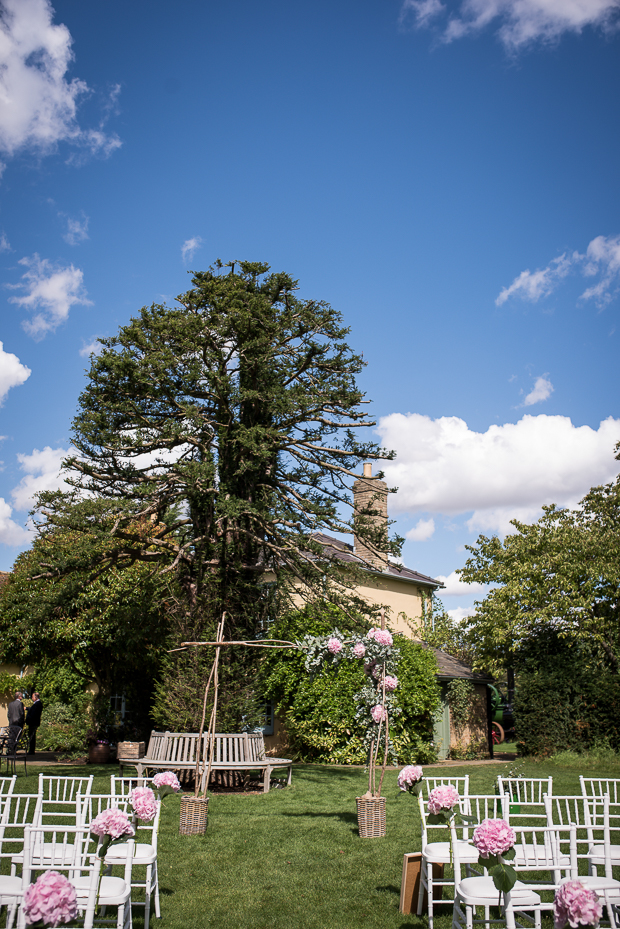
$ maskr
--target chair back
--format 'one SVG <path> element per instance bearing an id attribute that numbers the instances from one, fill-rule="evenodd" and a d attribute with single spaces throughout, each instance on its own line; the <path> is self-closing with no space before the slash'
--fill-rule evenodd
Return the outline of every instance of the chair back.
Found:
<path id="1" fill-rule="evenodd" d="M 519 875 L 519 879 L 525 883 L 535 884 L 537 889 L 554 890 L 562 877 L 562 871 L 570 878 L 576 876 L 578 867 L 576 838 L 578 829 L 575 824 L 544 826 L 523 826 L 512 823 L 512 827 L 516 833 L 515 856 L 511 863 Z M 551 872 L 551 879 L 547 881 L 527 881 L 523 874 L 529 873 Z"/>
<path id="2" fill-rule="evenodd" d="M 451 786 L 455 788 L 461 798 L 466 797 L 469 791 L 469 776 L 457 777 L 429 777 L 425 775 L 421 782 L 422 786 L 421 792 L 428 799 L 431 791 L 438 786 Z"/>
<path id="3" fill-rule="evenodd" d="M 112 775 L 110 779 L 110 796 L 115 797 L 124 798 L 128 796 L 134 788 L 138 787 L 149 786 L 150 779 L 145 777 L 121 777 Z"/>
<path id="4" fill-rule="evenodd" d="M 606 793 L 603 797 L 593 796 L 584 797 L 584 819 L 587 839 L 578 839 L 578 849 L 581 857 L 591 860 L 592 851 L 595 846 L 601 853 L 599 857 L 604 860 L 605 878 L 613 878 L 611 858 L 610 798 Z"/>
<path id="5" fill-rule="evenodd" d="M 8 796 L 12 794 L 16 783 L 16 775 L 9 777 L 0 777 L 0 798 Z"/>
<path id="6" fill-rule="evenodd" d="M 601 797 L 607 794 L 610 799 L 610 806 L 616 805 L 620 805 L 620 779 L 608 778 L 586 778 L 580 775 L 580 786 L 583 797 Z"/>
<path id="7" fill-rule="evenodd" d="M 500 775 L 497 779 L 499 795 L 507 794 L 511 797 L 510 811 L 511 822 L 522 820 L 527 820 L 533 824 L 546 824 L 546 817 L 544 795 L 552 796 L 553 790 L 553 781 L 552 776 L 540 779 L 536 778 L 506 778 Z"/>
<path id="8" fill-rule="evenodd" d="M 572 795 L 551 796 L 545 795 L 545 808 L 548 826 L 558 825 L 563 826 L 573 823 L 578 827 L 583 827 L 585 824 L 584 811 L 584 799 L 582 796 Z"/>

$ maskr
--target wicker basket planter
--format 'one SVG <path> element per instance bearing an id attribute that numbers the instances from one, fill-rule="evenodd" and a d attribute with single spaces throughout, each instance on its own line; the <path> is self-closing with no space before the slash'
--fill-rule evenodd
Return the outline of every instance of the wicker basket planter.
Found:
<path id="1" fill-rule="evenodd" d="M 118 743 L 117 750 L 117 757 L 125 759 L 134 758 L 142 758 L 145 754 L 145 742 L 134 742 L 124 741 Z"/>
<path id="2" fill-rule="evenodd" d="M 180 819 L 179 834 L 189 835 L 194 834 L 204 834 L 206 831 L 208 818 L 207 818 L 209 798 L 197 797 L 185 793 L 181 798 Z"/>
<path id="3" fill-rule="evenodd" d="M 372 798 L 356 797 L 358 820 L 359 836 L 365 838 L 382 837 L 386 835 L 386 798 L 381 797 L 377 798 Z"/>

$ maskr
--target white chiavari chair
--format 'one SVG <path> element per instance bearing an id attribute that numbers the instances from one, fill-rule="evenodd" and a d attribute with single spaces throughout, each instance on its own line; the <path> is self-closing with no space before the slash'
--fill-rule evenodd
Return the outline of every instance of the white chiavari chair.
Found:
<path id="1" fill-rule="evenodd" d="M 540 825 L 546 825 L 546 816 L 544 796 L 553 796 L 553 780 L 551 776 L 547 778 L 512 778 L 499 775 L 497 779 L 499 795 L 508 794 L 511 799 L 509 812 L 511 823 L 521 820 L 527 820 L 528 824 L 535 825 L 540 821 Z"/>

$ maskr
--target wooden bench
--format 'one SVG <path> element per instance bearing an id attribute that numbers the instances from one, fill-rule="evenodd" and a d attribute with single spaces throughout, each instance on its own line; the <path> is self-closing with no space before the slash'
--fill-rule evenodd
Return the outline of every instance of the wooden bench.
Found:
<path id="1" fill-rule="evenodd" d="M 266 756 L 263 733 L 241 733 L 239 734 L 215 734 L 215 740 L 211 770 L 242 771 L 259 770 L 263 771 L 263 789 L 265 793 L 269 791 L 271 774 L 274 769 L 284 767 L 288 769 L 287 786 L 290 786 L 292 778 L 292 760 Z M 136 767 L 139 778 L 148 770 L 168 770 L 179 771 L 196 769 L 196 749 L 198 742 L 198 733 L 177 733 L 152 731 L 146 755 L 141 758 L 118 758 L 121 777 L 125 766 Z M 208 766 L 208 735 L 204 732 L 202 759 L 200 770 L 201 782 L 201 789 L 204 789 Z"/>

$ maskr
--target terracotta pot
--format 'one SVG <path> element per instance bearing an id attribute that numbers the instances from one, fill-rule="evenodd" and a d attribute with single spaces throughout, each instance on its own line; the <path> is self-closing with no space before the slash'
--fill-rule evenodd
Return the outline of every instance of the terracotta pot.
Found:
<path id="1" fill-rule="evenodd" d="M 109 744 L 96 744 L 89 747 L 89 763 L 94 764 L 101 764 L 109 762 L 110 754 L 110 748 Z"/>

